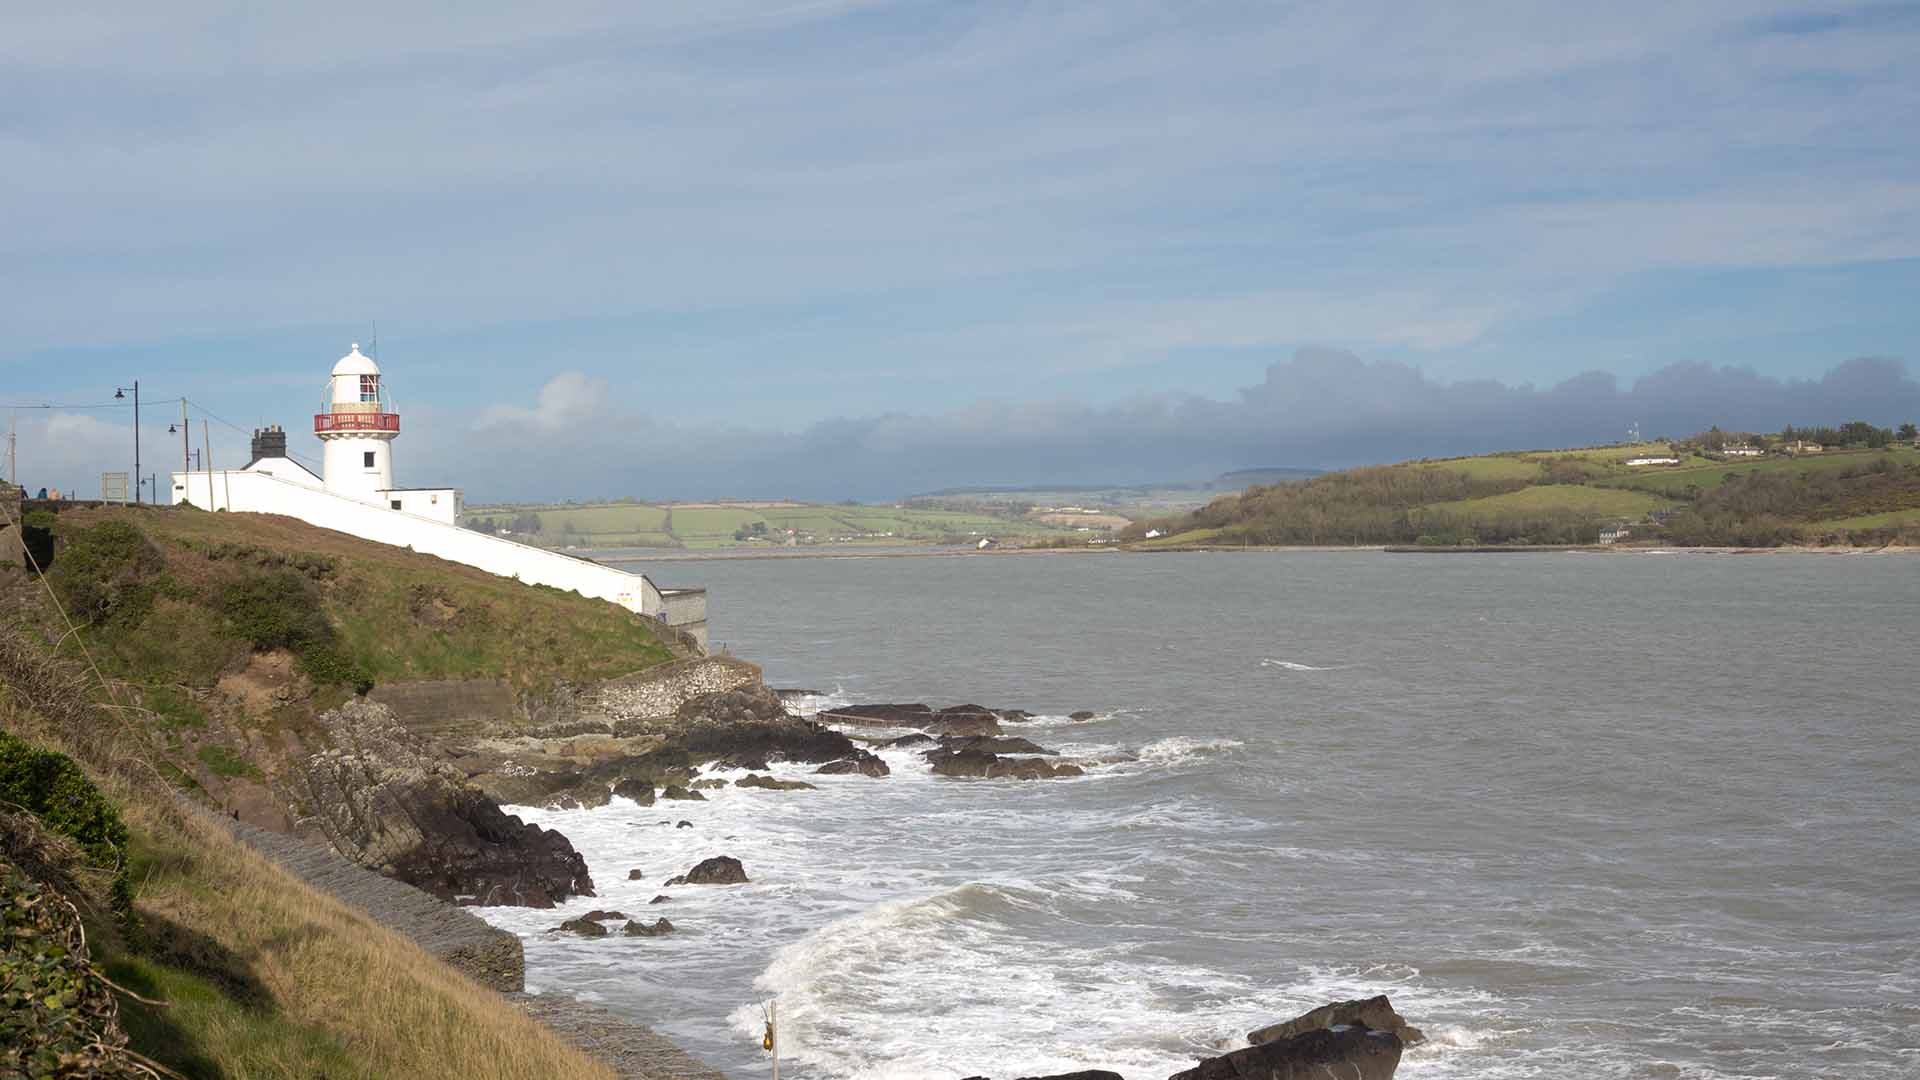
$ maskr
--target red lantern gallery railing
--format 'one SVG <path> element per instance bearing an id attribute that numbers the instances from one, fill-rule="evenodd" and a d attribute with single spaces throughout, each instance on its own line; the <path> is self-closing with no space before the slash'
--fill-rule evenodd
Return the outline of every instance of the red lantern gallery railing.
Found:
<path id="1" fill-rule="evenodd" d="M 314 418 L 314 432 L 321 433 L 348 431 L 368 431 L 399 432 L 399 415 L 390 413 L 332 413 L 328 414 L 316 414 Z"/>

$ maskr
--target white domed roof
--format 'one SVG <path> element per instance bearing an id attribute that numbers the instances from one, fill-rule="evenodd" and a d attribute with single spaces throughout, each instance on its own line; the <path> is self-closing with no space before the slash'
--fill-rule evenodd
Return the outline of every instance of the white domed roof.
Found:
<path id="1" fill-rule="evenodd" d="M 349 354 L 338 361 L 332 372 L 333 376 L 379 374 L 380 370 L 374 360 L 361 353 L 358 343 L 354 343 Z"/>

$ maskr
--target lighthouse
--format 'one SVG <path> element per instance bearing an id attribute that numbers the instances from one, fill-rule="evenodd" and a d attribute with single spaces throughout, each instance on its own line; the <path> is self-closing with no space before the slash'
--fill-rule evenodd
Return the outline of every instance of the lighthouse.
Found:
<path id="1" fill-rule="evenodd" d="M 399 415 L 393 411 L 376 362 L 361 352 L 357 343 L 333 368 L 323 412 L 314 416 L 314 432 L 323 444 L 324 488 L 333 493 L 365 502 L 384 503 L 393 486 L 392 443 L 399 433 Z"/>

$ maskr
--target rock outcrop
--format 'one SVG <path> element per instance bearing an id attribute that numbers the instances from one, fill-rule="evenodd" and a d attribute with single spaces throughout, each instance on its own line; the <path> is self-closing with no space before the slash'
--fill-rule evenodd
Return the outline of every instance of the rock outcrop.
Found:
<path id="1" fill-rule="evenodd" d="M 655 788 L 651 782 L 628 778 L 616 783 L 611 790 L 612 795 L 626 798 L 642 806 L 649 806 L 654 804 L 656 797 Z"/>
<path id="2" fill-rule="evenodd" d="M 489 796 L 466 784 L 460 772 L 430 756 L 420 738 L 397 723 L 385 706 L 357 698 L 319 717 L 330 748 L 293 762 L 286 779 L 289 797 L 305 814 L 301 823 L 321 831 L 336 850 L 355 862 L 404 881 L 445 900 L 482 905 L 550 906 L 573 895 L 594 895 L 586 863 L 564 836 L 508 815 Z"/>
<path id="3" fill-rule="evenodd" d="M 726 856 L 716 856 L 702 861 L 685 874 L 670 878 L 665 884 L 669 886 L 681 884 L 731 884 L 746 883 L 748 879 L 740 860 Z"/>
<path id="4" fill-rule="evenodd" d="M 755 774 L 751 774 L 734 781 L 734 786 L 742 788 L 752 788 L 783 791 L 808 790 L 817 790 L 815 785 L 801 781 L 780 780 L 770 776 Z"/>
<path id="5" fill-rule="evenodd" d="M 601 923 L 584 917 L 565 921 L 555 928 L 555 932 L 565 932 L 587 937 L 603 937 L 608 935 L 609 931 Z"/>
<path id="6" fill-rule="evenodd" d="M 890 769 L 884 760 L 875 755 L 865 751 L 857 751 L 859 756 L 846 758 L 826 763 L 813 770 L 817 774 L 827 775 L 848 774 L 859 774 L 874 778 L 883 778 L 890 775 Z"/>
<path id="7" fill-rule="evenodd" d="M 1402 1053 L 1402 1041 L 1390 1031 L 1377 1031 L 1357 1024 L 1330 1029 L 1315 1029 L 1285 1038 L 1269 1041 L 1200 1062 L 1195 1068 L 1176 1073 L 1168 1080 L 1324 1080 L 1333 1076 L 1346 1080 L 1392 1080 Z"/>
<path id="8" fill-rule="evenodd" d="M 1009 758 L 985 751 L 973 749 L 950 749 L 943 747 L 928 751 L 923 755 L 930 763 L 936 775 L 952 777 L 1032 779 L 1044 779 L 1085 775 L 1081 767 L 1068 763 L 1057 764 L 1038 758 Z"/>
<path id="9" fill-rule="evenodd" d="M 648 937 L 661 936 L 673 932 L 677 928 L 667 919 L 663 917 L 650 924 L 630 920 L 625 925 L 622 932 L 626 937 L 643 936 Z"/>
<path id="10" fill-rule="evenodd" d="M 1393 1032 L 1406 1047 L 1425 1041 L 1425 1035 L 1397 1013 L 1386 995 L 1378 995 L 1371 998 L 1330 1003 L 1293 1019 L 1264 1027 L 1248 1034 L 1249 1043 L 1255 1045 L 1300 1034 L 1311 1030 L 1352 1025 L 1361 1025 L 1372 1029 Z"/>

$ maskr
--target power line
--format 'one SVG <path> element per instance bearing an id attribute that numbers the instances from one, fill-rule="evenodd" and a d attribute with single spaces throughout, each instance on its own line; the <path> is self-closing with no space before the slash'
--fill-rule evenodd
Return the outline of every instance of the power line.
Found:
<path id="1" fill-rule="evenodd" d="M 211 419 L 241 434 L 251 437 L 256 429 L 248 429 L 214 414 L 199 403 L 188 398 L 188 404 L 201 412 L 204 417 Z M 288 456 L 312 464 L 320 464 L 317 460 L 288 450 Z"/>

